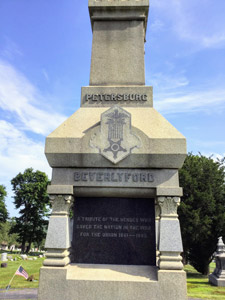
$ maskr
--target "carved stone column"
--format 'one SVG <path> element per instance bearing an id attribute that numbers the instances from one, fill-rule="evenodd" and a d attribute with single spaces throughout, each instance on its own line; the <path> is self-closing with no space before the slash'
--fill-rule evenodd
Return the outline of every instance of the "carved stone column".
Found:
<path id="1" fill-rule="evenodd" d="M 158 267 L 159 256 L 160 252 L 159 251 L 159 233 L 160 217 L 160 207 L 156 200 L 155 202 L 155 226 L 156 242 L 156 264 Z"/>
<path id="2" fill-rule="evenodd" d="M 69 259 L 70 253 L 71 244 L 70 237 L 70 225 L 69 214 L 70 208 L 73 203 L 73 195 L 62 195 L 58 194 L 56 195 L 50 195 L 50 199 L 52 203 L 52 213 L 49 222 L 48 230 L 46 239 L 45 248 L 47 249 L 46 258 L 44 262 L 44 266 L 52 266 L 63 267 L 70 263 L 70 257 Z"/>
<path id="3" fill-rule="evenodd" d="M 180 197 L 174 197 L 170 196 L 170 197 L 165 196 L 163 197 L 159 197 L 157 198 L 161 211 L 160 215 L 160 219 L 159 248 L 160 253 L 159 262 L 159 268 L 163 270 L 183 270 L 182 258 L 180 254 L 183 250 L 182 241 L 181 237 L 180 226 L 177 213 L 177 208 L 180 203 Z"/>

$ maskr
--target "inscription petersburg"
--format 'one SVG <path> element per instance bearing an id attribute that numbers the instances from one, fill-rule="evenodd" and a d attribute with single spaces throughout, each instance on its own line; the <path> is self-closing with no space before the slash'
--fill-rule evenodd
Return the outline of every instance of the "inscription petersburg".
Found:
<path id="1" fill-rule="evenodd" d="M 133 101 L 144 102 L 148 100 L 148 95 L 146 94 L 87 94 L 85 98 L 86 101 L 94 101 L 92 102 L 99 101 Z"/>

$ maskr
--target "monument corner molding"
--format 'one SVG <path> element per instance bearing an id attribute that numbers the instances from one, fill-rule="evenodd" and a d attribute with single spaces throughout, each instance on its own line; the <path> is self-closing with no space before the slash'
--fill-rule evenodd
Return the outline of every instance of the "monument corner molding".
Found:
<path id="1" fill-rule="evenodd" d="M 158 203 L 160 207 L 161 211 L 161 216 L 164 217 L 177 217 L 177 209 L 180 204 L 180 197 L 175 197 L 167 196 L 169 197 L 163 196 L 165 197 L 160 196 L 159 198 L 158 196 Z"/>

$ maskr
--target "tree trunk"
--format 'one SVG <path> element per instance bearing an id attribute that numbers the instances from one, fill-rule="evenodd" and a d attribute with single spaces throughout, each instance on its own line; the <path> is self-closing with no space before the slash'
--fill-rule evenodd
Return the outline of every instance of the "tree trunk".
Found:
<path id="1" fill-rule="evenodd" d="M 209 275 L 209 265 L 208 265 L 204 266 L 204 268 L 202 274 L 205 275 Z"/>
<path id="2" fill-rule="evenodd" d="M 24 253 L 25 253 L 25 246 L 26 242 L 24 241 L 22 241 L 22 245 L 21 252 Z"/>
<path id="3" fill-rule="evenodd" d="M 182 261 L 183 265 L 187 265 L 188 263 L 188 261 L 186 253 L 183 253 L 182 256 Z"/>
<path id="4" fill-rule="evenodd" d="M 31 243 L 33 242 L 29 242 L 28 247 L 27 245 L 26 253 L 29 253 L 31 247 Z"/>

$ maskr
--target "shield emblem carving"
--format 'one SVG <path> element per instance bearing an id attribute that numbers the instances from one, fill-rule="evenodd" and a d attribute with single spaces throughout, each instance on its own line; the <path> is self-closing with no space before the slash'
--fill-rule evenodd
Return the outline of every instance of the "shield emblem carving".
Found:
<path id="1" fill-rule="evenodd" d="M 140 148 L 141 142 L 139 137 L 132 133 L 131 128 L 131 116 L 129 112 L 118 106 L 114 106 L 105 112 L 101 116 L 101 120 L 100 131 L 91 137 L 90 144 L 91 148 L 97 148 L 100 154 L 115 164 L 122 160 L 129 155 L 134 148 Z"/>

